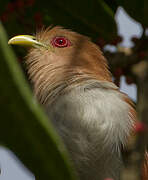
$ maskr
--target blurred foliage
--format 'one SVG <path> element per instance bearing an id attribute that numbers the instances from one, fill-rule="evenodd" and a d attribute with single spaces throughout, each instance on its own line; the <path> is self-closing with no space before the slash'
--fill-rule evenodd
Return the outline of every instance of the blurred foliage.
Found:
<path id="1" fill-rule="evenodd" d="M 99 36 L 103 38 L 108 41 L 113 39 L 117 35 L 117 31 L 116 24 L 114 20 L 114 12 L 110 6 L 102 0 L 96 0 L 88 1 L 90 0 L 85 1 L 71 0 L 72 1 L 64 0 L 63 1 L 57 0 L 47 0 L 42 3 L 38 0 L 16 0 L 14 1 L 3 1 L 1 5 L 0 12 L 0 18 L 3 22 L 7 30 L 9 35 L 12 35 L 22 33 L 30 33 L 34 30 L 41 28 L 43 24 L 47 26 L 51 25 L 60 25 L 73 30 L 89 36 L 96 40 Z"/>
<path id="2" fill-rule="evenodd" d="M 115 13 L 118 7 L 118 5 L 116 1 L 114 0 L 104 0 L 105 4 L 106 3 Z"/>
<path id="3" fill-rule="evenodd" d="M 6 0 L 1 2 L 0 11 L 0 18 L 6 28 L 9 35 L 11 36 L 22 33 L 32 33 L 40 29 L 44 25 L 46 28 L 50 25 L 60 25 L 86 35 L 92 38 L 96 43 L 99 38 L 103 38 L 107 43 L 111 43 L 115 39 L 117 38 L 117 30 L 116 23 L 114 19 L 114 16 L 118 7 L 120 6 L 124 7 L 128 14 L 136 20 L 146 27 L 148 24 L 147 18 L 148 12 L 148 0 L 135 0 L 137 1 L 132 0 L 128 1 L 120 0 L 84 0 L 79 1 L 77 0 L 46 0 L 42 2 L 38 0 Z"/>

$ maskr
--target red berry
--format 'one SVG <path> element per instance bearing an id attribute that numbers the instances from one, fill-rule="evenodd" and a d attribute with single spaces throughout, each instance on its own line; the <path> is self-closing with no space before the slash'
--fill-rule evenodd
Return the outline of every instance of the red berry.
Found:
<path id="1" fill-rule="evenodd" d="M 115 77 L 114 82 L 116 85 L 116 86 L 120 87 L 120 77 Z"/>
<path id="2" fill-rule="evenodd" d="M 99 45 L 100 48 L 103 48 L 106 44 L 105 40 L 103 38 L 99 37 L 96 43 L 98 45 Z"/>
<path id="3" fill-rule="evenodd" d="M 117 67 L 113 73 L 115 77 L 121 77 L 119 76 L 123 75 L 123 71 L 122 68 L 118 67 L 118 69 Z"/>
<path id="4" fill-rule="evenodd" d="M 138 57 L 141 59 L 142 59 L 146 56 L 146 52 L 145 51 L 141 51 L 138 53 Z"/>
<path id="5" fill-rule="evenodd" d="M 111 45 L 115 45 L 115 46 L 119 43 L 123 41 L 123 40 L 122 36 L 117 36 L 115 39 L 110 42 Z"/>
<path id="6" fill-rule="evenodd" d="M 37 29 L 42 29 L 43 28 L 43 24 L 41 23 L 37 23 Z"/>
<path id="7" fill-rule="evenodd" d="M 41 29 L 43 26 L 42 18 L 42 14 L 40 12 L 36 12 L 34 16 L 35 21 L 38 29 Z"/>
<path id="8" fill-rule="evenodd" d="M 148 127 L 147 129 L 146 123 L 145 125 L 143 122 L 137 122 L 135 125 L 135 132 L 140 133 L 147 131 Z"/>
<path id="9" fill-rule="evenodd" d="M 17 60 L 20 64 L 23 60 L 22 58 L 18 58 Z"/>
<path id="10" fill-rule="evenodd" d="M 31 5 L 32 7 L 35 2 L 35 0 L 27 0 L 26 3 L 26 5 L 30 7 Z"/>
<path id="11" fill-rule="evenodd" d="M 15 10 L 15 6 L 14 3 L 9 2 L 7 5 L 6 10 L 7 12 L 11 13 Z"/>
<path id="12" fill-rule="evenodd" d="M 4 13 L 0 16 L 0 20 L 3 22 L 7 22 L 8 20 L 8 13 Z"/>
<path id="13" fill-rule="evenodd" d="M 131 39 L 131 40 L 133 43 L 137 43 L 139 39 L 137 38 L 139 37 L 133 36 Z"/>
<path id="14" fill-rule="evenodd" d="M 114 180 L 111 178 L 106 178 L 103 180 Z"/>
<path id="15" fill-rule="evenodd" d="M 42 16 L 40 12 L 36 12 L 34 16 L 34 18 L 37 24 L 38 23 L 42 22 Z"/>
<path id="16" fill-rule="evenodd" d="M 128 84 L 132 84 L 134 81 L 132 77 L 130 76 L 126 76 L 126 83 Z"/>
<path id="17" fill-rule="evenodd" d="M 119 44 L 121 42 L 123 41 L 123 37 L 121 36 L 117 36 L 117 40 Z"/>
<path id="18" fill-rule="evenodd" d="M 17 0 L 15 3 L 16 8 L 20 10 L 23 10 L 24 6 L 25 5 L 23 0 Z"/>

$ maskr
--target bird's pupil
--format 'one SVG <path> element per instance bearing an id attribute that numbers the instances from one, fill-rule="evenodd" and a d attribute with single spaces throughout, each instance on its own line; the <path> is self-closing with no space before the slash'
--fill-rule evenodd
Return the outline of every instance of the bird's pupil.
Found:
<path id="1" fill-rule="evenodd" d="M 59 44 L 63 44 L 63 40 L 61 38 L 58 42 Z"/>

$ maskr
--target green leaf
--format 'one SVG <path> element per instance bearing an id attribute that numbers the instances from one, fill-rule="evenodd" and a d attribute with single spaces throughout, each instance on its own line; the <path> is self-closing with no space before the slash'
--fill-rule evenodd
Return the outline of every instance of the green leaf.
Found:
<path id="1" fill-rule="evenodd" d="M 1 116 L 0 121 L 0 143 L 10 148 L 35 175 L 37 179 L 44 180 L 48 179 L 65 180 L 74 180 L 74 176 L 72 170 L 73 168 L 69 162 L 67 153 L 63 144 L 60 139 L 55 132 L 50 122 L 46 117 L 39 106 L 36 101 L 33 97 L 27 83 L 19 66 L 16 60 L 16 58 L 10 47 L 8 47 L 6 34 L 1 24 L 0 25 L 0 90 L 1 94 L 0 103 Z"/>
<path id="2" fill-rule="evenodd" d="M 131 17 L 140 23 L 144 26 L 147 27 L 148 25 L 148 0 L 135 0 L 137 1 L 133 0 L 116 0 L 116 1 L 118 4 L 119 5 L 123 7 Z"/>
<path id="3" fill-rule="evenodd" d="M 104 0 L 105 4 L 106 3 L 115 13 L 118 7 L 118 5 L 115 0 Z"/>
<path id="4" fill-rule="evenodd" d="M 102 0 L 80 0 L 82 1 L 76 0 L 70 0 L 72 1 L 66 0 L 62 0 L 64 1 L 58 0 L 51 0 L 50 3 L 46 0 L 42 5 L 39 0 L 37 1 L 36 2 L 36 6 L 41 9 L 39 10 L 44 10 L 44 13 L 48 14 L 51 18 L 54 25 L 59 25 L 67 27 L 65 28 L 70 28 L 82 34 L 88 35 L 94 39 L 96 39 L 99 37 L 101 37 L 107 40 L 111 40 L 112 39 L 116 36 L 117 32 L 116 24 L 114 18 L 114 13 L 110 7 Z"/>

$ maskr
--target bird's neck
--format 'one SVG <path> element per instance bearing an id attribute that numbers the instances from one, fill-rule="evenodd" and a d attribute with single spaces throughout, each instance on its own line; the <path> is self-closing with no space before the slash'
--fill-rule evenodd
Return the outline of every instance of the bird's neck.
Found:
<path id="1" fill-rule="evenodd" d="M 53 106 L 49 110 L 56 113 L 55 115 L 59 114 L 59 119 L 72 117 L 76 120 L 70 120 L 70 123 L 76 125 L 84 122 L 83 127 L 87 126 L 89 124 L 88 128 L 92 127 L 90 126 L 98 128 L 102 127 L 103 129 L 102 133 L 105 133 L 105 135 L 109 135 L 107 140 L 112 144 L 112 139 L 117 146 L 118 143 L 119 145 L 119 141 L 124 144 L 129 132 L 132 125 L 132 121 L 129 115 L 131 107 L 130 104 L 125 101 L 125 95 L 119 92 L 117 86 L 110 82 L 100 82 L 96 80 L 89 80 L 84 83 L 76 84 L 67 89 L 57 97 L 55 101 L 51 104 L 49 98 L 49 104 L 48 102 L 44 105 L 49 111 L 48 107 Z M 112 138 L 112 132 L 114 137 Z M 110 133 L 107 132 L 110 130 Z"/>
<path id="2" fill-rule="evenodd" d="M 126 144 L 127 138 L 132 127 L 132 121 L 129 115 L 130 106 L 124 100 L 124 95 L 118 91 L 116 86 L 112 83 L 89 80 L 85 84 L 77 85 L 70 90 L 66 93 L 58 97 L 51 107 L 50 103 L 45 105 L 46 110 L 55 127 L 62 138 L 70 153 L 71 157 L 74 161 L 79 170 L 82 166 L 86 167 L 85 171 L 90 171 L 88 166 L 94 165 L 94 174 L 98 172 L 98 176 L 102 180 L 102 167 L 104 167 L 103 179 L 107 174 L 110 178 L 109 173 L 111 169 L 116 175 L 111 177 L 116 179 L 119 174 L 120 166 L 123 162 L 119 163 L 121 160 L 120 151 L 121 145 Z M 115 167 L 117 163 L 119 166 Z M 83 179 L 87 179 L 85 176 Z M 84 159 L 87 157 L 89 159 Z M 100 169 L 101 173 L 99 173 Z"/>

